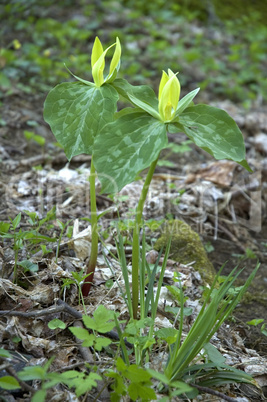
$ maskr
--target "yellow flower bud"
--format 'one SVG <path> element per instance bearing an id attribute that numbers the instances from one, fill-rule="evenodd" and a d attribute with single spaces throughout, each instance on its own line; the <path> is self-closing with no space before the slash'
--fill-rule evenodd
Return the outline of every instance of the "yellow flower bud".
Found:
<path id="1" fill-rule="evenodd" d="M 179 73 L 174 74 L 169 68 L 168 74 L 163 70 L 162 76 L 159 87 L 159 96 L 158 94 L 159 102 L 159 113 L 161 118 L 164 122 L 173 120 L 178 105 L 180 94 L 180 84 L 178 78 L 175 76 Z"/>
<path id="2" fill-rule="evenodd" d="M 92 73 L 95 84 L 99 87 L 105 83 L 112 82 L 116 77 L 117 72 L 119 68 L 121 52 L 121 48 L 119 38 L 116 38 L 116 43 L 113 44 L 104 51 L 101 42 L 97 36 L 93 46 L 91 58 Z M 105 66 L 105 57 L 107 52 L 112 46 L 116 45 L 114 53 L 110 65 L 109 74 L 104 80 L 104 74 L 103 74 Z"/>

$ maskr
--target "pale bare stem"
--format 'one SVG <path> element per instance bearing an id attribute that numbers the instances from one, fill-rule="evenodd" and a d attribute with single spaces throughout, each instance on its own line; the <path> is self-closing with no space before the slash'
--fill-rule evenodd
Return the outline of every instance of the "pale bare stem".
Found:
<path id="1" fill-rule="evenodd" d="M 83 296 L 88 296 L 93 280 L 98 252 L 98 242 L 97 219 L 96 195 L 95 184 L 95 179 L 96 175 L 95 168 L 93 162 L 93 156 L 91 162 L 91 167 L 89 179 L 90 187 L 90 196 L 91 216 L 92 238 L 91 249 L 91 253 L 89 261 L 87 268 L 87 277 L 82 287 L 82 292 Z"/>
<path id="2" fill-rule="evenodd" d="M 141 193 L 141 194 L 136 211 L 135 223 L 133 235 L 133 239 L 132 262 L 132 300 L 133 314 L 133 318 L 137 319 L 137 314 L 139 298 L 139 238 L 140 228 L 143 211 L 144 205 L 147 195 L 150 184 L 157 164 L 158 158 L 151 164 Z"/>

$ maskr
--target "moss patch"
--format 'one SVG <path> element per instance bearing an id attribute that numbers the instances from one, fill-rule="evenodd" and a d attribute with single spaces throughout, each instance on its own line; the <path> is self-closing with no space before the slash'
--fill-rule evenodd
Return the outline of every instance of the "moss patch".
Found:
<path id="1" fill-rule="evenodd" d="M 199 271 L 202 277 L 207 282 L 211 284 L 216 274 L 216 272 L 208 257 L 203 245 L 198 234 L 190 228 L 191 227 L 181 220 L 172 220 L 164 225 L 162 234 L 155 244 L 155 249 L 158 250 L 162 248 L 165 248 L 169 240 L 170 236 L 172 236 L 172 240 L 170 252 L 170 258 L 183 264 L 188 264 L 194 261 L 193 267 L 198 271 Z"/>

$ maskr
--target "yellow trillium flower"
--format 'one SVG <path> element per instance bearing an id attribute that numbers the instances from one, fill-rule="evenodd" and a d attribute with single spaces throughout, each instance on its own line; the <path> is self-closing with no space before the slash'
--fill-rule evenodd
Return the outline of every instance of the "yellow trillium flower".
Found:
<path id="1" fill-rule="evenodd" d="M 178 73 L 174 74 L 169 68 L 168 70 L 168 74 L 163 70 L 162 76 L 159 87 L 159 95 L 158 93 L 159 104 L 158 108 L 161 119 L 165 122 L 167 121 L 171 121 L 174 117 L 178 104 L 180 96 L 180 82 L 176 76 Z"/>
<path id="2" fill-rule="evenodd" d="M 116 38 L 116 42 L 110 46 L 104 51 L 101 42 L 97 36 L 95 40 L 92 51 L 91 59 L 92 73 L 94 81 L 97 87 L 99 87 L 105 83 L 111 82 L 115 79 L 120 66 L 121 48 L 120 42 L 118 37 Z M 115 45 L 115 49 L 110 65 L 109 72 L 108 76 L 104 78 L 105 58 L 107 51 Z"/>

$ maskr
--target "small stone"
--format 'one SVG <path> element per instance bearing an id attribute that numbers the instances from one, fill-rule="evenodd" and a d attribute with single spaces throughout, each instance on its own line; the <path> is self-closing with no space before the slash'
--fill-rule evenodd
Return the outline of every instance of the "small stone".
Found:
<path id="1" fill-rule="evenodd" d="M 262 153 L 267 154 L 267 134 L 263 133 L 258 133 L 260 134 L 257 134 L 254 140 L 254 144 L 256 149 L 257 150 Z"/>

